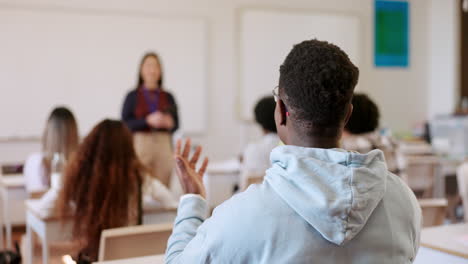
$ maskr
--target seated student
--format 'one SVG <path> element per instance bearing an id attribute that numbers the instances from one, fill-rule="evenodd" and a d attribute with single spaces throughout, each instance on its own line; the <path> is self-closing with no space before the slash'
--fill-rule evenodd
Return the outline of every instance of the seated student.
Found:
<path id="1" fill-rule="evenodd" d="M 84 140 L 66 167 L 63 179 L 63 186 L 58 201 L 58 212 L 61 219 L 68 221 L 71 214 L 73 227 L 73 237 L 82 244 L 81 260 L 96 261 L 101 231 L 104 229 L 141 224 L 142 220 L 143 196 L 148 195 L 159 201 L 161 207 L 176 207 L 177 203 L 165 186 L 156 179 L 150 177 L 137 159 L 133 145 L 131 132 L 121 121 L 105 120 L 96 125 Z"/>
<path id="2" fill-rule="evenodd" d="M 252 185 L 245 191 L 235 196 L 215 209 L 212 216 L 208 219 L 208 206 L 204 198 L 205 192 L 202 182 L 202 177 L 207 160 L 197 172 L 195 166 L 201 151 L 199 147 L 189 161 L 190 142 L 186 143 L 183 152 L 179 143 L 176 147 L 176 170 L 187 194 L 181 198 L 173 231 L 168 243 L 166 254 L 166 263 L 367 263 L 409 263 L 413 261 L 418 250 L 421 220 L 421 211 L 412 191 L 396 176 L 388 171 L 381 150 L 374 150 L 366 154 L 345 151 L 338 148 L 343 128 L 352 111 L 351 97 L 358 78 L 358 70 L 340 48 L 327 42 L 312 40 L 295 45 L 280 68 L 279 89 L 275 89 L 276 104 L 275 117 L 278 134 L 285 146 L 278 146 L 271 153 L 271 168 L 267 170 L 264 182 L 259 185 Z"/>
<path id="3" fill-rule="evenodd" d="M 42 137 L 42 152 L 30 155 L 25 163 L 24 172 L 26 189 L 29 193 L 46 191 L 51 186 L 52 161 L 54 157 L 61 157 L 64 161 L 68 160 L 70 156 L 77 148 L 79 139 L 77 125 L 74 117 L 71 111 L 64 107 L 56 107 L 51 113 L 47 121 L 46 127 Z"/>
<path id="4" fill-rule="evenodd" d="M 262 139 L 248 145 L 243 154 L 243 158 L 240 176 L 241 180 L 241 190 L 244 190 L 247 186 L 248 177 L 256 176 L 254 177 L 263 176 L 265 172 L 270 166 L 269 156 L 272 149 L 279 145 L 279 139 L 276 133 L 276 127 L 274 119 L 275 102 L 273 96 L 268 97 L 265 97 L 258 101 L 254 109 L 255 119 L 258 124 L 262 127 L 263 133 Z"/>
<path id="5" fill-rule="evenodd" d="M 387 136 L 381 136 L 377 130 L 379 125 L 379 110 L 376 104 L 365 94 L 355 93 L 352 98 L 353 110 L 351 117 L 345 126 L 341 143 L 344 149 L 358 152 L 364 154 L 374 149 L 379 149 L 383 151 L 385 156 L 388 170 L 395 173 L 396 169 L 395 144 L 391 138 Z"/>

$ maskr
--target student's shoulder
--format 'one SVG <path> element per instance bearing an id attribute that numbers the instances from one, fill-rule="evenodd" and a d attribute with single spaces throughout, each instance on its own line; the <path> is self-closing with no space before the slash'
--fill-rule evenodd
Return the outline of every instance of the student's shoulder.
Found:
<path id="1" fill-rule="evenodd" d="M 250 185 L 245 191 L 235 195 L 217 207 L 213 212 L 213 217 L 222 221 L 233 221 L 238 225 L 246 224 L 247 225 L 251 225 L 253 220 L 256 220 L 266 218 L 270 215 L 274 214 L 275 208 L 275 199 L 278 199 L 269 185 L 262 183 L 260 184 L 256 184 Z"/>
<path id="2" fill-rule="evenodd" d="M 41 152 L 37 152 L 30 154 L 27 158 L 24 166 L 39 165 L 42 163 L 43 157 L 43 153 Z"/>
<path id="3" fill-rule="evenodd" d="M 272 205 L 267 203 L 269 195 L 262 191 L 261 185 L 250 186 L 245 192 L 237 194 L 214 209 L 212 216 L 206 220 L 201 228 L 202 232 L 205 232 L 211 244 L 223 241 L 222 247 L 228 247 L 243 248 L 246 250 L 250 247 L 254 247 L 260 240 L 251 241 L 251 237 L 253 233 L 263 234 L 268 232 L 264 231 L 272 224 L 269 224 L 274 217 L 268 212 Z"/>
<path id="4" fill-rule="evenodd" d="M 236 263 L 260 263 L 260 259 L 266 255 L 270 255 L 272 253 L 263 251 L 268 244 L 277 239 L 278 232 L 283 233 L 288 233 L 285 223 L 295 223 L 302 222 L 296 215 L 274 191 L 267 181 L 260 184 L 250 185 L 247 190 L 234 196 L 216 208 L 211 216 L 200 228 L 205 235 L 207 248 L 222 252 L 232 252 L 236 253 L 232 257 L 237 259 Z"/>
<path id="5" fill-rule="evenodd" d="M 386 206 L 385 214 L 392 217 L 393 225 L 396 228 L 400 228 L 403 232 L 417 240 L 421 228 L 422 218 L 422 213 L 421 208 L 417 199 L 413 192 L 403 180 L 395 174 L 388 172 L 386 193 L 383 199 Z M 414 242 L 416 246 L 419 242 Z"/>
<path id="6" fill-rule="evenodd" d="M 45 188 L 41 182 L 40 184 L 40 179 L 43 177 L 44 173 L 43 157 L 44 157 L 43 153 L 39 152 L 35 152 L 37 153 L 30 154 L 26 160 L 23 169 L 23 175 L 25 176 L 26 182 L 26 187 L 28 190 L 35 189 L 41 189 Z M 30 185 L 34 183 L 38 183 L 39 187 Z"/>
<path id="7" fill-rule="evenodd" d="M 412 193 L 411 189 L 408 186 L 401 178 L 393 173 L 388 171 L 387 174 L 387 186 L 391 187 L 392 188 L 396 191 L 403 193 Z"/>
<path id="8" fill-rule="evenodd" d="M 42 152 L 33 152 L 35 153 L 31 153 L 28 157 L 28 159 L 42 159 L 44 155 L 43 154 Z"/>
<path id="9" fill-rule="evenodd" d="M 420 207 L 416 197 L 414 193 L 404 181 L 398 176 L 388 171 L 387 182 L 387 186 L 386 191 L 389 198 L 400 205 L 402 210 L 405 210 L 405 208 L 411 211 L 420 211 Z"/>

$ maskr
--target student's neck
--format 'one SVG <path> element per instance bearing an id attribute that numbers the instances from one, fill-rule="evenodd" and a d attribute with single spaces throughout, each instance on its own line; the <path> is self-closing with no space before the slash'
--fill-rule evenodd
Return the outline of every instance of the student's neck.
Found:
<path id="1" fill-rule="evenodd" d="M 335 137 L 320 137 L 318 136 L 314 137 L 302 135 L 299 135 L 293 132 L 288 135 L 290 135 L 288 139 L 288 145 L 292 145 L 301 147 L 310 148 L 321 148 L 325 149 L 334 148 L 339 148 L 340 144 L 340 136 L 342 135 Z"/>
<path id="2" fill-rule="evenodd" d="M 309 148 L 321 148 L 326 149 L 335 148 L 339 148 L 340 142 L 339 144 L 339 139 L 335 137 L 302 137 L 294 136 L 296 137 L 291 137 L 289 140 L 288 145 L 292 145 L 297 146 Z"/>

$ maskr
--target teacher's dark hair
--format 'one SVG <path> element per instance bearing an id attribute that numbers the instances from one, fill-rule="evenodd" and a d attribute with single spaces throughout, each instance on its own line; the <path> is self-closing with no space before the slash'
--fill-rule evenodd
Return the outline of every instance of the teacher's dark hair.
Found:
<path id="1" fill-rule="evenodd" d="M 163 87 L 163 70 L 162 63 L 157 53 L 153 52 L 148 52 L 142 57 L 139 68 L 138 73 L 138 79 L 137 88 L 141 87 L 144 81 L 141 74 L 142 67 L 145 60 L 150 57 L 153 57 L 158 61 L 160 69 L 160 78 L 158 82 L 158 85 L 161 90 Z"/>

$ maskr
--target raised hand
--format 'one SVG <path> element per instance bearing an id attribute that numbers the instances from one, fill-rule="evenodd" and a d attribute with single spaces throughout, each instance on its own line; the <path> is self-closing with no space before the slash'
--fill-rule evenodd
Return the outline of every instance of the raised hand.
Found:
<path id="1" fill-rule="evenodd" d="M 200 157 L 202 151 L 202 147 L 198 146 L 190 159 L 189 156 L 191 145 L 191 140 L 187 138 L 182 151 L 182 140 L 178 140 L 176 146 L 175 156 L 176 164 L 176 172 L 178 176 L 185 193 L 189 193 L 198 194 L 205 198 L 206 198 L 206 191 L 203 182 L 202 178 L 206 170 L 208 163 L 208 158 L 205 157 L 201 166 L 197 172 L 196 165 Z"/>

